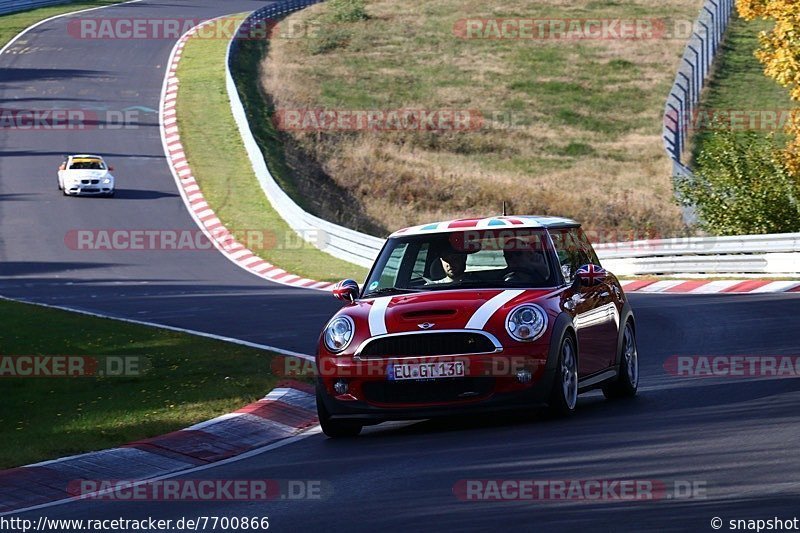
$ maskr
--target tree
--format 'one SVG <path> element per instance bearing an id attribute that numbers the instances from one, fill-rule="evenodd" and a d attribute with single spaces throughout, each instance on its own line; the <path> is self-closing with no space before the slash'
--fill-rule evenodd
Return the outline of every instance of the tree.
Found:
<path id="1" fill-rule="evenodd" d="M 737 7 L 740 15 L 747 20 L 760 18 L 774 22 L 774 27 L 768 32 L 761 32 L 759 36 L 760 48 L 755 54 L 764 66 L 764 73 L 789 90 L 790 96 L 794 101 L 800 101 L 800 4 L 793 0 L 738 0 Z M 792 113 L 792 118 L 788 126 L 789 133 L 794 136 L 782 152 L 788 170 L 796 176 L 800 176 L 800 110 L 795 109 Z"/>
<path id="2" fill-rule="evenodd" d="M 765 136 L 752 132 L 737 132 L 722 128 L 714 130 L 697 159 L 697 168 L 693 177 L 676 177 L 675 186 L 684 205 L 695 205 L 703 229 L 713 234 L 728 235 L 793 232 L 800 231 L 800 179 L 789 171 L 782 155 L 782 149 L 775 141 L 774 136 Z"/>

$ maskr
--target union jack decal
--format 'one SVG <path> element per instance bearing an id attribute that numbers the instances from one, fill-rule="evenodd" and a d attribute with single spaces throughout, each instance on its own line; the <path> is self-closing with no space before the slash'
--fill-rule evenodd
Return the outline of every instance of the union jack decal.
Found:
<path id="1" fill-rule="evenodd" d="M 344 300 L 350 300 L 350 296 L 353 292 L 358 293 L 359 287 L 357 282 L 351 279 L 346 279 L 335 284 L 332 290 L 334 297 Z"/>
<path id="2" fill-rule="evenodd" d="M 576 273 L 581 280 L 581 284 L 585 286 L 593 286 L 603 282 L 607 275 L 606 270 L 597 265 L 591 264 L 587 264 L 579 267 Z"/>

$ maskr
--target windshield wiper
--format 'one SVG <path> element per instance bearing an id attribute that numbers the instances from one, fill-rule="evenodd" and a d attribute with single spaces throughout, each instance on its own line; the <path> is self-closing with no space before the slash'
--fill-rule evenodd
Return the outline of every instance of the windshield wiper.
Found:
<path id="1" fill-rule="evenodd" d="M 391 294 L 400 294 L 414 292 L 423 292 L 428 289 L 399 288 L 397 287 L 383 287 L 366 293 L 363 297 L 366 298 L 376 296 Z"/>

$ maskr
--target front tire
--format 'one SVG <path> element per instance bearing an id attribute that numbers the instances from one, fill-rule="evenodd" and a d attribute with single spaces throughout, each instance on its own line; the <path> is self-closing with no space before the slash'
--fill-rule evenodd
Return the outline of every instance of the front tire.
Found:
<path id="1" fill-rule="evenodd" d="M 316 399 L 318 417 L 323 433 L 330 438 L 347 438 L 356 437 L 361 431 L 363 426 L 359 423 L 351 421 L 345 421 L 332 419 L 324 404 L 319 392 L 317 392 Z"/>
<path id="2" fill-rule="evenodd" d="M 573 413 L 577 404 L 578 386 L 578 356 L 574 339 L 567 334 L 562 340 L 559 350 L 559 356 L 549 403 L 549 414 L 559 417 L 567 416 Z"/>
<path id="3" fill-rule="evenodd" d="M 619 373 L 617 379 L 602 388 L 604 395 L 607 399 L 628 398 L 636 396 L 638 388 L 639 376 L 638 353 L 636 346 L 635 332 L 630 321 L 628 321 L 625 326 L 621 348 Z"/>

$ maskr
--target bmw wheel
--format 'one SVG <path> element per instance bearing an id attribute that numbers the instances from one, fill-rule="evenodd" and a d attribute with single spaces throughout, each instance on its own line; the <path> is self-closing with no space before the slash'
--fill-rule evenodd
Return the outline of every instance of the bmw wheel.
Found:
<path id="1" fill-rule="evenodd" d="M 578 387 L 578 355 L 573 338 L 567 334 L 562 341 L 560 349 L 556 372 L 549 404 L 549 409 L 552 414 L 559 416 L 565 416 L 574 412 L 577 403 Z"/>
<path id="2" fill-rule="evenodd" d="M 625 326 L 621 348 L 619 373 L 617 379 L 603 387 L 603 392 L 606 398 L 610 399 L 628 397 L 632 397 L 637 394 L 639 378 L 638 354 L 636 346 L 635 333 L 631 322 L 629 320 Z"/>

